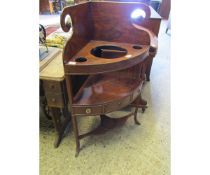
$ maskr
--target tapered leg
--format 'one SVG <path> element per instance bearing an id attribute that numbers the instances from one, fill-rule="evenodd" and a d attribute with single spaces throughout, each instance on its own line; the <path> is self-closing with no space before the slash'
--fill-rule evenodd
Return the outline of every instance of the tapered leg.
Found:
<path id="1" fill-rule="evenodd" d="M 146 80 L 149 81 L 150 81 L 150 74 L 153 60 L 153 57 L 149 56 L 147 63 L 146 72 Z"/>
<path id="2" fill-rule="evenodd" d="M 71 114 L 69 111 L 67 106 L 64 106 L 64 108 L 62 108 L 62 111 L 64 118 L 70 118 Z"/>
<path id="3" fill-rule="evenodd" d="M 146 108 L 147 108 L 147 101 L 143 99 L 142 98 L 141 93 L 139 96 L 139 103 L 142 107 L 141 106 L 142 110 L 143 114 L 144 113 Z"/>
<path id="4" fill-rule="evenodd" d="M 77 120 L 75 115 L 72 115 L 72 121 L 74 133 L 76 144 L 76 152 L 75 157 L 77 157 L 79 153 L 80 149 L 80 145 L 79 136 L 78 129 Z"/>
<path id="5" fill-rule="evenodd" d="M 137 118 L 138 107 L 136 107 L 135 110 L 134 114 L 134 118 L 135 124 L 140 125 L 140 123 Z"/>
<path id="6" fill-rule="evenodd" d="M 140 123 L 137 119 L 137 113 L 139 108 L 143 109 L 142 110 L 143 113 L 147 107 L 147 101 L 143 99 L 142 100 L 141 94 L 141 92 L 138 97 L 136 99 L 131 105 L 133 107 L 135 107 L 134 115 L 134 119 L 135 123 L 136 124 L 140 125 Z"/>
<path id="7" fill-rule="evenodd" d="M 142 109 L 142 112 L 144 112 L 147 107 L 147 101 L 143 99 L 142 98 L 140 93 L 139 96 L 134 100 L 136 101 L 132 102 L 133 103 L 129 106 L 140 108 Z"/>
<path id="8" fill-rule="evenodd" d="M 57 137 L 54 143 L 54 147 L 56 148 L 58 147 L 60 143 L 62 138 L 60 130 L 61 130 L 61 126 L 60 113 L 59 108 L 55 108 L 53 107 L 51 108 L 52 114 L 52 118 L 56 132 L 57 133 Z"/>
<path id="9" fill-rule="evenodd" d="M 53 121 L 56 132 L 56 138 L 54 143 L 54 147 L 57 148 L 61 142 L 62 139 L 64 135 L 64 133 L 67 127 L 70 122 L 70 116 L 71 116 L 69 112 L 66 112 L 65 115 L 66 115 L 63 122 L 61 122 L 61 113 L 59 108 L 51 107 L 50 110 L 51 108 L 52 116 L 52 121 Z"/>

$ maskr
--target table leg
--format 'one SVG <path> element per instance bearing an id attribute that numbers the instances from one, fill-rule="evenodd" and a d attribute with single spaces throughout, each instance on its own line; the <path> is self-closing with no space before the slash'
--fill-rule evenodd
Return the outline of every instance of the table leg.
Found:
<path id="1" fill-rule="evenodd" d="M 63 137 L 64 133 L 64 132 L 66 128 L 69 123 L 70 119 L 70 115 L 68 118 L 66 115 L 64 122 L 61 122 L 60 108 L 59 110 L 59 108 L 51 107 L 52 117 L 52 118 L 56 132 L 56 139 L 54 143 L 54 147 L 57 148 L 59 145 Z"/>
<path id="2" fill-rule="evenodd" d="M 150 77 L 151 69 L 153 61 L 153 57 L 149 56 L 147 63 L 146 72 L 146 80 L 149 81 L 150 81 Z"/>

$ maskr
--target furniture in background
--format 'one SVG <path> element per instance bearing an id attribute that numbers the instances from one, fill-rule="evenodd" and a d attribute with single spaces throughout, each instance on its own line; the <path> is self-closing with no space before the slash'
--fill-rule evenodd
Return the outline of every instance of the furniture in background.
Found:
<path id="1" fill-rule="evenodd" d="M 49 52 L 51 51 L 48 56 L 41 61 L 40 62 L 40 94 L 44 100 L 43 109 L 48 118 L 52 118 L 56 132 L 56 139 L 54 145 L 56 147 L 58 147 L 64 135 L 64 132 L 70 120 L 70 114 L 68 108 L 68 100 L 64 76 L 64 72 L 62 60 L 62 52 L 60 49 L 54 48 L 50 48 L 49 46 Z M 62 120 L 62 116 L 64 117 Z"/>
<path id="2" fill-rule="evenodd" d="M 171 0 L 162 0 L 162 2 L 160 8 L 159 13 L 163 19 L 168 19 L 169 17 L 171 6 Z"/>
<path id="3" fill-rule="evenodd" d="M 161 0 L 150 0 L 149 6 L 150 5 L 158 14 L 159 12 L 159 11 L 161 4 Z"/>
<path id="4" fill-rule="evenodd" d="M 65 8 L 61 15 L 61 26 L 66 33 L 71 29 L 65 22 L 65 18 L 69 15 L 72 20 L 73 32 L 72 36 L 67 42 L 63 51 L 63 60 L 66 84 L 67 89 L 72 121 L 76 144 L 76 157 L 79 153 L 80 149 L 80 140 L 85 137 L 91 134 L 98 134 L 114 127 L 118 124 L 125 122 L 129 116 L 134 115 L 134 120 L 136 124 L 140 124 L 137 119 L 137 114 L 138 108 L 145 110 L 147 103 L 141 96 L 142 87 L 147 75 L 148 80 L 148 65 L 151 69 L 151 61 L 156 54 L 157 50 L 157 36 L 159 29 L 160 20 L 159 16 L 154 17 L 154 11 L 151 15 L 151 8 L 142 3 L 116 2 L 88 2 Z M 100 126 L 94 130 L 84 134 L 80 134 L 78 129 L 77 118 L 80 116 L 96 116 L 100 116 L 101 120 Z M 135 111 L 125 116 L 118 118 L 109 118 L 108 113 L 119 110 L 129 105 L 135 107 Z M 140 13 L 135 14 L 140 11 Z"/>
<path id="5" fill-rule="evenodd" d="M 60 11 L 62 11 L 62 10 L 66 5 L 66 0 L 39 0 L 39 13 L 42 14 L 48 13 L 52 14 L 57 13 Z M 71 2 L 73 5 L 74 1 L 75 0 L 70 1 L 72 0 L 69 0 L 68 2 L 69 4 Z"/>
<path id="6" fill-rule="evenodd" d="M 39 13 L 41 14 L 46 13 L 50 13 L 50 9 L 49 0 L 39 0 Z"/>

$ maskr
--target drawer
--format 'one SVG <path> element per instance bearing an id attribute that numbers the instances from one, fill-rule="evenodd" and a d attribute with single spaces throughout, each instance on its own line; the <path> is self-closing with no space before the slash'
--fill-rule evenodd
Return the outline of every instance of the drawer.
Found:
<path id="1" fill-rule="evenodd" d="M 96 115 L 104 113 L 102 111 L 102 106 L 100 105 L 97 106 L 92 107 L 88 106 L 72 106 L 72 112 L 73 114 L 82 115 Z"/>
<path id="2" fill-rule="evenodd" d="M 47 101 L 47 103 L 49 107 L 64 107 L 64 99 L 62 94 L 47 93 L 45 94 Z"/>
<path id="3" fill-rule="evenodd" d="M 61 82 L 51 81 L 45 81 L 43 82 L 45 93 L 62 93 L 62 91 Z"/>
<path id="4" fill-rule="evenodd" d="M 73 108 L 72 111 L 73 114 L 82 115 L 98 115 L 107 113 L 115 111 L 123 108 L 129 105 L 132 101 L 132 97 L 131 95 L 126 97 L 121 100 L 108 103 L 103 105 L 93 106 L 79 106 L 73 105 L 72 108 Z M 136 95 L 138 94 L 137 92 Z"/>

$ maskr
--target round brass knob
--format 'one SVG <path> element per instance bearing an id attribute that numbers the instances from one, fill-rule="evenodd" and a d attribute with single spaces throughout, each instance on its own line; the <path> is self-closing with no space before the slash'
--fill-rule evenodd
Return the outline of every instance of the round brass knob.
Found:
<path id="1" fill-rule="evenodd" d="M 55 102 L 57 100 L 54 98 L 52 98 L 52 102 Z"/>
<path id="2" fill-rule="evenodd" d="M 87 114 L 91 113 L 91 109 L 89 108 L 87 108 L 86 111 Z"/>

